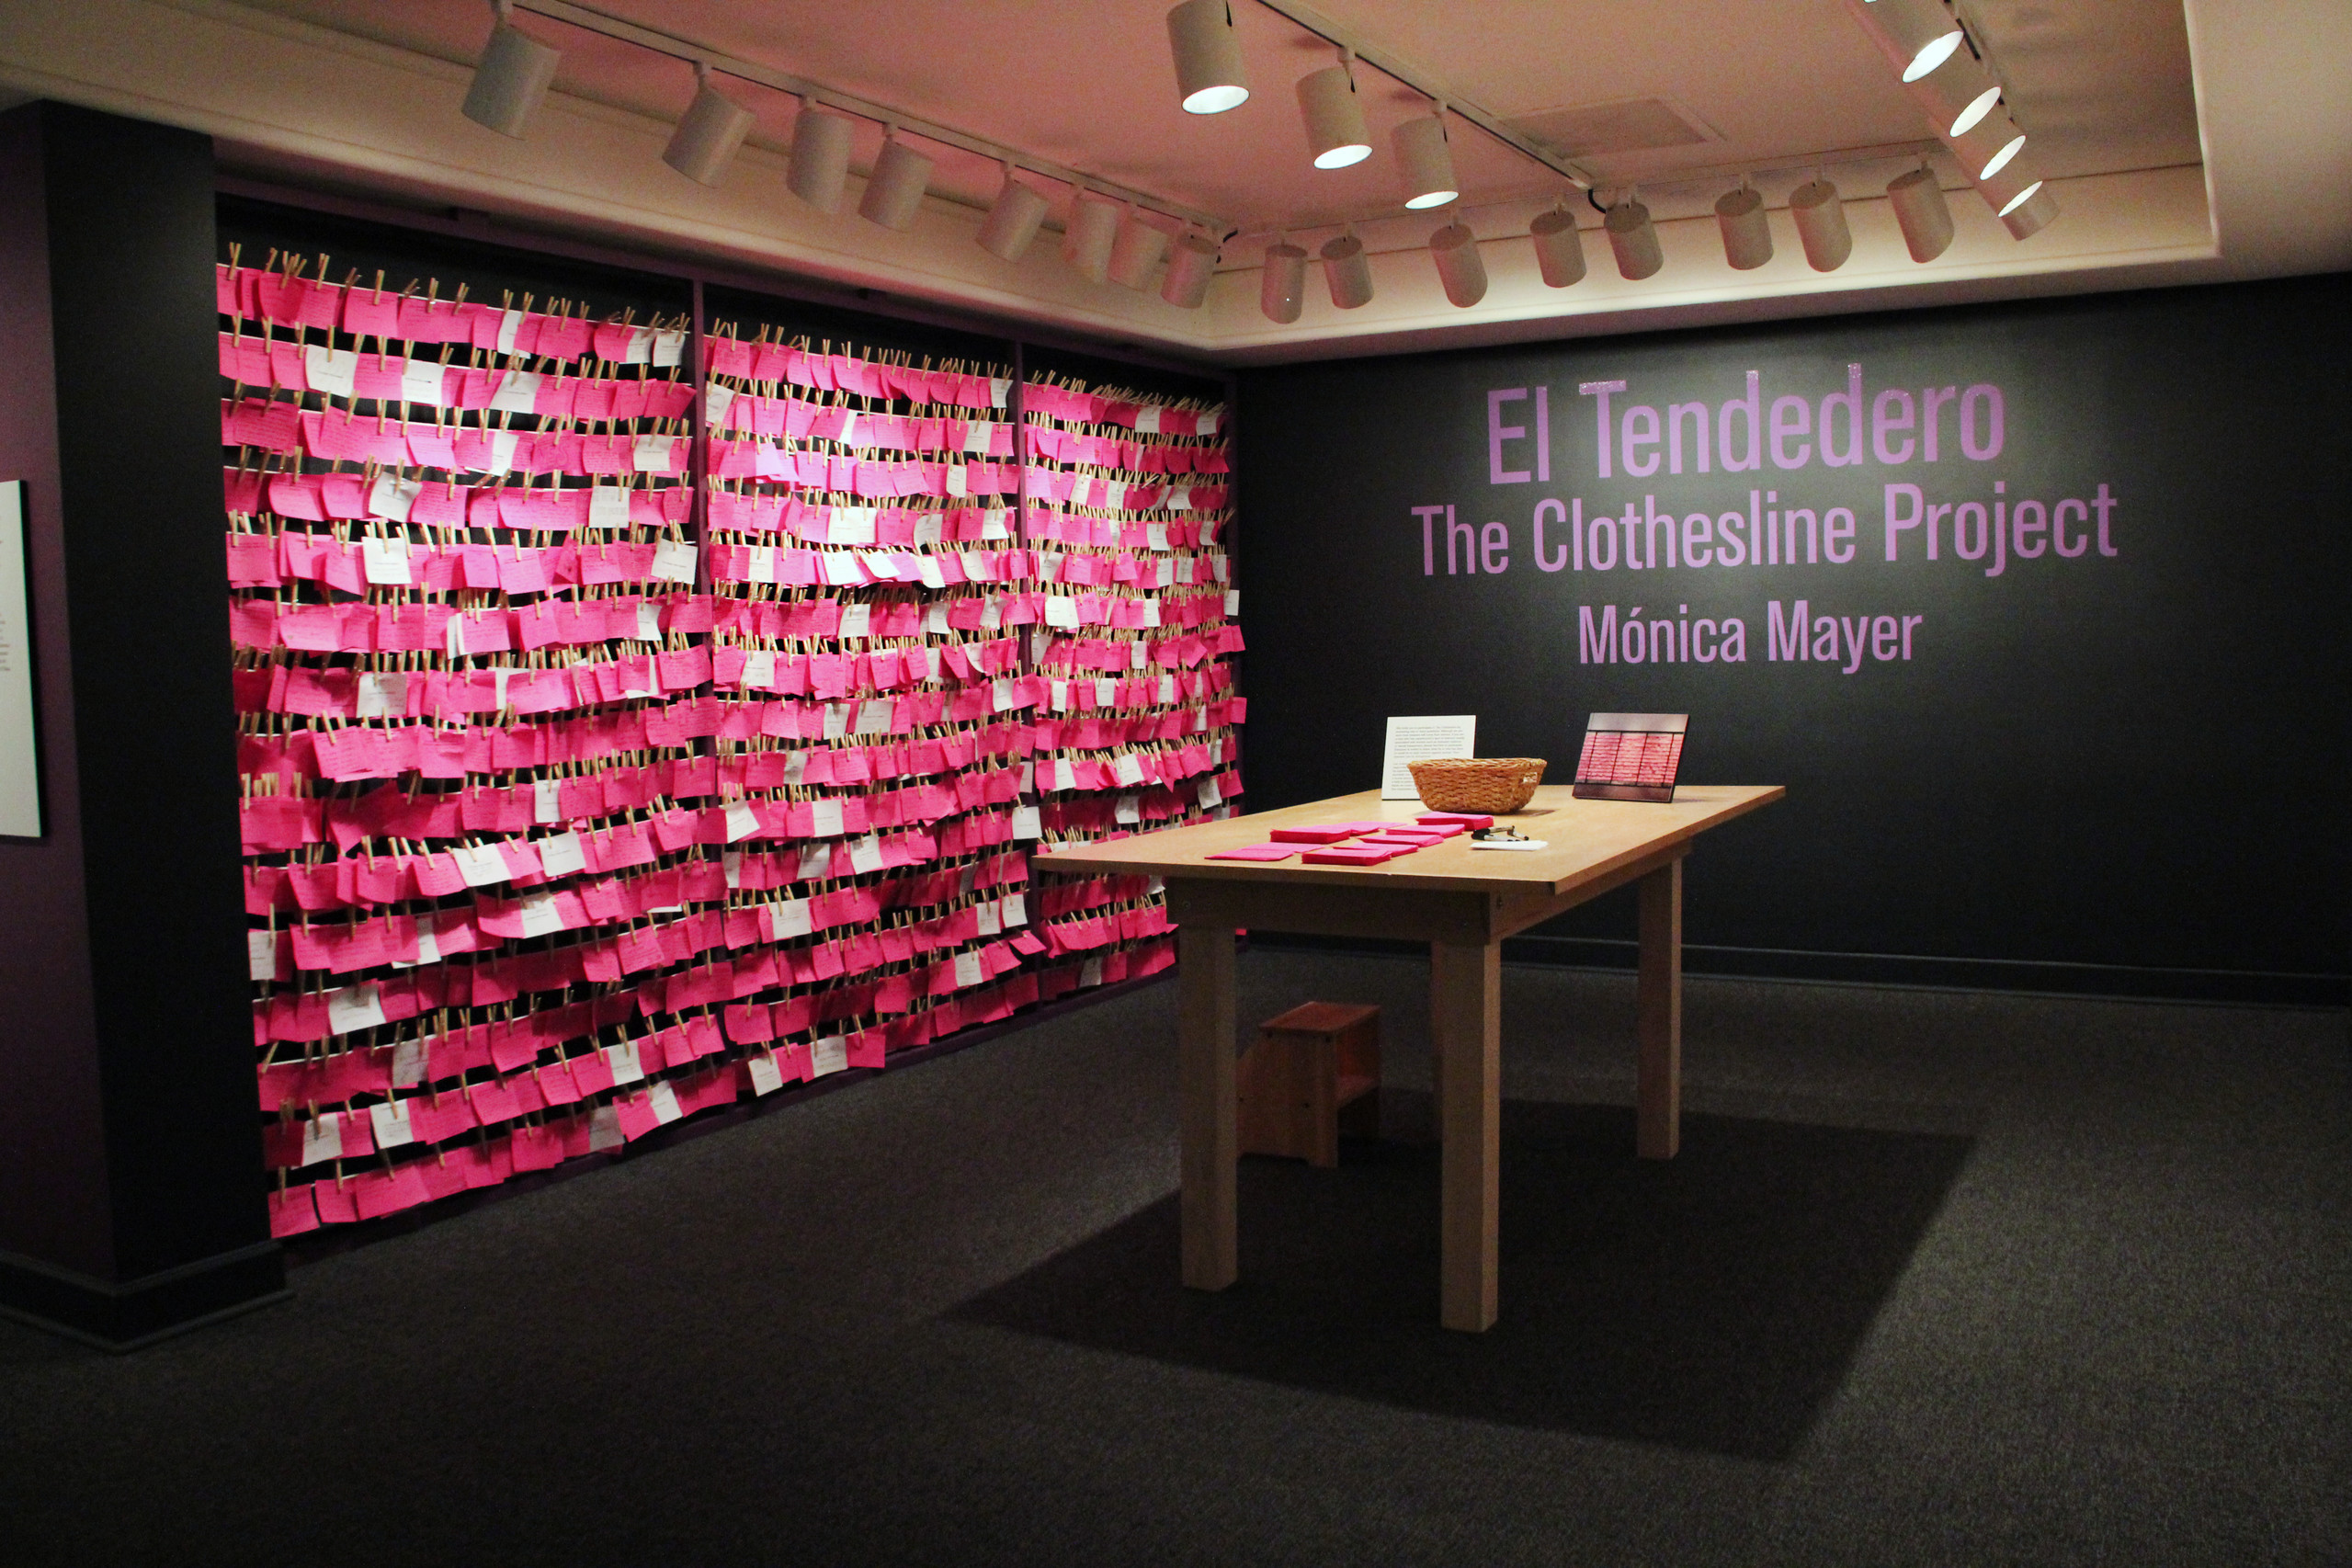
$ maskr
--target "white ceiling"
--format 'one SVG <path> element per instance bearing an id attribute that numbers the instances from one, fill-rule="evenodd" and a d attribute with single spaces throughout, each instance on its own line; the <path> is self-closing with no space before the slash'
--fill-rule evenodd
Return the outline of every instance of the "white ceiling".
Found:
<path id="1" fill-rule="evenodd" d="M 1583 158 L 1606 187 L 1635 180 L 1660 220 L 1669 266 L 1643 285 L 1617 278 L 1585 208 L 1592 278 L 1564 292 L 1542 288 L 1523 239 L 1527 220 L 1569 189 L 1558 173 L 1456 119 L 1465 220 L 1479 234 L 1495 284 L 1479 308 L 1457 312 L 1437 294 L 1422 243 L 1437 218 L 1402 215 L 1387 146 L 1347 171 L 1311 168 L 1290 83 L 1333 59 L 1331 47 L 1257 0 L 1233 0 L 1256 91 L 1239 110 L 1197 118 L 1177 108 L 1160 0 L 597 0 L 599 12 L 1217 215 L 1240 231 L 1204 311 L 1072 276 L 1045 243 L 1012 267 L 969 243 L 1000 173 L 986 158 L 937 144 L 933 198 L 908 235 L 801 208 L 780 187 L 794 100 L 745 81 L 723 85 L 760 117 L 752 144 L 717 191 L 691 186 L 658 164 L 659 146 L 694 87 L 687 64 L 537 14 L 521 0 L 522 26 L 564 51 L 558 88 L 521 143 L 473 128 L 454 111 L 491 19 L 483 0 L 21 0 L 0 8 L 0 88 L 79 100 L 212 131 L 231 166 L 280 179 L 492 212 L 621 243 L 833 279 L 1231 362 L 1320 355 L 2346 266 L 2352 259 L 2352 146 L 2336 66 L 2352 42 L 2352 4 L 2319 0 L 1964 0 L 2064 214 L 2024 245 L 2010 240 L 1941 157 L 1961 237 L 1936 265 L 1910 264 L 1877 191 L 1927 138 L 1920 117 L 1840 0 L 1315 0 L 1320 15 L 1448 96 L 1506 119 L 1656 97 L 1708 133 L 1687 146 Z M 1743 173 L 1774 199 L 1821 165 L 1847 194 L 1856 259 L 1833 276 L 1805 269 L 1781 211 L 1781 258 L 1753 275 L 1724 267 L 1708 208 Z M 1381 293 L 1361 312 L 1335 312 L 1313 284 L 1303 320 L 1277 328 L 1256 312 L 1258 236 L 1279 224 L 1312 243 L 1344 219 L 1362 221 Z M 1419 94 L 1359 62 L 1376 137 L 1426 107 Z M 881 129 L 866 125 L 858 163 L 871 157 Z"/>
<path id="2" fill-rule="evenodd" d="M 1312 168 L 1290 84 L 1335 61 L 1332 46 L 1255 0 L 1235 0 L 1234 14 L 1255 89 L 1248 103 L 1221 116 L 1188 116 L 1177 107 L 1160 0 L 893 0 L 855 7 L 756 0 L 597 0 L 601 14 L 815 82 L 1226 218 L 1240 228 L 1310 227 L 1400 210 L 1388 128 L 1428 110 L 1422 95 L 1365 64 L 1357 73 L 1378 150 L 1352 169 Z M 1484 0 L 1475 6 L 1414 0 L 1319 0 L 1322 16 L 1411 65 L 1422 79 L 1507 119 L 1569 107 L 1666 97 L 1723 138 L 1682 149 L 1584 159 L 1610 182 L 1666 179 L 1687 168 L 1795 166 L 1848 150 L 1926 140 L 1919 114 L 1839 0 Z M 2179 0 L 1974 0 L 1968 9 L 2011 85 L 2011 106 L 2053 177 L 2195 164 L 2199 156 L 2187 33 Z M 558 90 L 668 121 L 681 114 L 694 88 L 687 65 L 540 14 L 523 0 L 521 26 L 563 51 Z M 272 12 L 470 65 L 489 26 L 483 0 L 254 0 Z M 1465 205 L 1475 208 L 1562 191 L 1558 174 L 1456 119 L 1453 142 Z M 956 149 L 923 143 L 942 161 L 934 189 L 983 203 L 998 184 L 995 165 Z M 746 81 L 722 85 L 760 116 L 756 141 L 785 149 L 796 100 Z M 881 126 L 862 127 L 860 163 L 880 145 Z"/>

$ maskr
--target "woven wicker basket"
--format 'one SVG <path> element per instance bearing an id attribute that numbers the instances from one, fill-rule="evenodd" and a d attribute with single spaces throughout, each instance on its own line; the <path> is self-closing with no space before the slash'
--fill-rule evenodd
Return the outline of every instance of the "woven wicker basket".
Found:
<path id="1" fill-rule="evenodd" d="M 1547 766 L 1545 759 L 1517 757 L 1481 759 L 1436 759 L 1408 763 L 1420 799 L 1431 811 L 1507 814 L 1521 810 L 1531 799 Z"/>

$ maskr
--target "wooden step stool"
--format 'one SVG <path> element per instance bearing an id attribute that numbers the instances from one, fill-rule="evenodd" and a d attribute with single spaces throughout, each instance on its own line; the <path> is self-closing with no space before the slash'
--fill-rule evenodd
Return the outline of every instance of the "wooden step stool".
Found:
<path id="1" fill-rule="evenodd" d="M 1350 1134 L 1379 1135 L 1379 1009 L 1375 1006 L 1309 1002 L 1261 1025 L 1258 1040 L 1243 1054 L 1238 1070 L 1238 1132 L 1242 1153 L 1303 1158 L 1315 1166 L 1335 1167 L 1342 1121 Z"/>

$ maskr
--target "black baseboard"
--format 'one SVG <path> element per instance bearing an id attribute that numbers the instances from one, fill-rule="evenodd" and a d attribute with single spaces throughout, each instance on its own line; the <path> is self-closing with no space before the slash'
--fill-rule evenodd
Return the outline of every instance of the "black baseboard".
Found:
<path id="1" fill-rule="evenodd" d="M 130 1351 L 288 1297 L 283 1250 L 277 1242 L 266 1242 L 130 1281 L 112 1283 L 13 1254 L 0 1252 L 0 1314 L 110 1351 Z"/>
<path id="2" fill-rule="evenodd" d="M 1903 988 L 1985 991 L 2119 999 L 2338 1008 L 2352 1006 L 2352 976 L 1800 950 L 1685 944 L 1684 972 L 1696 976 Z M 1503 956 L 1507 962 L 1630 971 L 1637 966 L 1637 944 L 1629 939 L 1529 936 L 1506 939 Z M 1260 932 L 1252 940 L 1265 947 L 1415 954 L 1426 950 L 1420 944 Z"/>

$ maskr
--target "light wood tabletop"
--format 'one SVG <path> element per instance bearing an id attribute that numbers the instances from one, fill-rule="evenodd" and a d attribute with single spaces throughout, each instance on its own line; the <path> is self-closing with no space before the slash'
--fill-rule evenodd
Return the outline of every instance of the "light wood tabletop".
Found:
<path id="1" fill-rule="evenodd" d="M 1068 874 L 1142 874 L 1201 880 L 1336 885 L 1372 882 L 1396 888 L 1480 892 L 1521 892 L 1543 884 L 1562 894 L 1785 796 L 1783 786 L 1681 786 L 1670 804 L 1574 799 L 1570 786 L 1540 786 L 1526 811 L 1494 819 L 1549 847 L 1530 852 L 1472 849 L 1466 835 L 1369 868 L 1209 859 L 1216 852 L 1265 842 L 1275 829 L 1358 821 L 1411 824 L 1426 808 L 1416 801 L 1381 801 L 1376 790 L 1265 812 L 1147 833 L 1113 841 L 1042 846 L 1034 862 L 1036 869 Z"/>
<path id="2" fill-rule="evenodd" d="M 1497 1226 L 1500 1110 L 1500 951 L 1503 939 L 1628 882 L 1638 884 L 1637 1152 L 1646 1158 L 1671 1158 L 1679 1147 L 1682 868 L 1698 835 L 1784 797 L 1784 786 L 1681 786 L 1671 803 L 1575 800 L 1569 786 L 1540 787 L 1526 811 L 1495 820 L 1547 846 L 1533 851 L 1476 849 L 1463 835 L 1370 867 L 1209 858 L 1219 851 L 1266 842 L 1276 828 L 1415 820 L 1419 801 L 1381 801 L 1375 791 L 1108 841 L 1042 846 L 1032 865 L 1040 874 L 1159 876 L 1177 933 L 1182 1269 L 1187 1286 L 1221 1290 L 1238 1278 L 1234 977 L 1237 928 L 1419 940 L 1430 944 L 1435 1102 L 1441 1140 L 1441 1322 L 1471 1333 L 1491 1327 L 1498 1312 Z"/>

